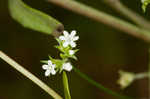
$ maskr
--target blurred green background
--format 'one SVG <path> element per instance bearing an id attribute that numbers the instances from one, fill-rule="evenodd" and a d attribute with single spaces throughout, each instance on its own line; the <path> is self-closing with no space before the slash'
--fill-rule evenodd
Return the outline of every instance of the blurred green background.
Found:
<path id="1" fill-rule="evenodd" d="M 98 82 L 102 84 L 106 87 L 129 96 L 136 97 L 135 99 L 148 99 L 148 80 L 146 79 L 139 80 L 135 82 L 130 86 L 124 90 L 120 90 L 119 86 L 116 83 L 118 76 L 118 71 L 121 69 L 132 72 L 138 73 L 147 71 L 148 67 L 147 65 L 148 63 L 148 44 L 147 44 L 141 40 L 137 39 L 117 30 L 107 26 L 99 23 L 80 15 L 71 12 L 49 3 L 44 0 L 24 0 L 27 4 L 34 8 L 38 9 L 54 17 L 60 21 L 64 24 L 66 30 L 70 31 L 76 29 L 80 38 L 78 44 L 79 52 L 77 53 L 78 61 L 73 61 L 75 66 Z M 0 50 L 6 53 L 11 57 L 46 83 L 61 95 L 63 96 L 63 92 L 62 79 L 61 74 L 47 78 L 44 75 L 44 71 L 42 70 L 40 60 L 48 59 L 48 55 L 54 56 L 58 57 L 58 52 L 53 46 L 57 44 L 56 40 L 51 36 L 47 35 L 34 31 L 24 28 L 10 17 L 7 6 L 7 0 L 0 0 Z M 0 99 L 53 99 L 51 97 L 36 85 L 12 68 L 6 63 L 0 59 Z M 117 99 L 106 93 L 102 91 L 91 85 L 85 80 L 80 78 L 74 71 L 68 73 L 71 93 L 72 99 Z M 77 0 L 98 9 L 128 21 L 125 17 L 115 11 L 104 3 L 103 4 L 103 0 Z M 150 18 L 149 9 L 145 15 L 142 11 L 140 0 L 121 0 L 124 4 L 130 8 L 143 16 L 148 19 Z"/>

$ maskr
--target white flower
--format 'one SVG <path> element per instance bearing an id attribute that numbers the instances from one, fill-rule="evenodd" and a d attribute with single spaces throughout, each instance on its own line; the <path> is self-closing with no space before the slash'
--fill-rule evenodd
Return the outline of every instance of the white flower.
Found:
<path id="1" fill-rule="evenodd" d="M 63 33 L 64 35 L 59 37 L 60 40 L 64 41 L 63 46 L 64 47 L 66 47 L 70 45 L 72 47 L 76 47 L 76 45 L 75 40 L 76 42 L 79 38 L 79 36 L 74 36 L 76 35 L 76 31 L 74 29 L 70 34 L 66 31 L 63 31 Z"/>
<path id="2" fill-rule="evenodd" d="M 71 63 L 67 62 L 69 63 L 64 63 L 62 67 L 63 70 L 70 71 L 72 70 L 72 66 Z"/>
<path id="3" fill-rule="evenodd" d="M 75 51 L 74 53 L 74 50 L 69 50 L 69 55 L 74 55 Z"/>
<path id="4" fill-rule="evenodd" d="M 42 67 L 45 71 L 46 69 L 45 74 L 45 76 L 49 76 L 50 74 L 55 75 L 56 73 L 55 69 L 56 65 L 54 64 L 52 64 L 51 60 L 48 60 L 48 64 L 44 64 Z"/>
<path id="5" fill-rule="evenodd" d="M 128 72 L 120 71 L 120 76 L 121 76 L 119 80 L 118 81 L 118 85 L 119 83 L 122 89 L 123 89 L 129 86 L 135 79 L 135 74 Z"/>

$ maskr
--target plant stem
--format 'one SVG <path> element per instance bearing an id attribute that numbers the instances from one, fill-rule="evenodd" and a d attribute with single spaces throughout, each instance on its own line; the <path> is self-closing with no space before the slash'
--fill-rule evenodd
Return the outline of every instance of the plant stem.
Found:
<path id="1" fill-rule="evenodd" d="M 117 11 L 125 16 L 137 24 L 142 27 L 150 30 L 150 22 L 149 21 L 145 19 L 141 16 L 135 12 L 128 8 L 119 1 L 121 0 L 104 0 L 105 4 L 106 3 Z"/>
<path id="2" fill-rule="evenodd" d="M 136 74 L 135 79 L 138 79 L 136 80 L 141 79 L 148 77 L 149 78 L 150 77 L 149 73 L 145 72 L 144 73 L 140 73 Z"/>
<path id="3" fill-rule="evenodd" d="M 133 99 L 133 98 L 126 96 L 124 96 L 109 89 L 104 87 L 104 86 L 99 83 L 98 83 L 92 79 L 90 78 L 85 74 L 81 72 L 80 73 L 80 69 L 79 71 L 78 69 L 74 67 L 75 68 L 73 68 L 76 73 L 82 78 L 86 80 L 91 84 L 95 86 L 106 93 L 107 93 L 117 98 L 118 99 Z"/>
<path id="4" fill-rule="evenodd" d="M 54 98 L 57 99 L 61 99 L 63 98 L 59 95 L 52 89 L 39 79 L 31 73 L 16 62 L 1 51 L 0 52 L 0 58 L 2 59 L 15 69 L 25 76 L 36 84 L 46 92 Z"/>
<path id="5" fill-rule="evenodd" d="M 80 14 L 97 21 L 100 22 L 101 22 L 110 26 L 119 30 L 123 31 L 128 34 L 141 39 L 147 42 L 150 42 L 150 32 L 147 30 L 145 30 L 141 28 L 139 28 L 134 25 L 120 19 L 112 16 L 103 12 L 86 5 L 83 4 L 73 0 L 48 0 L 48 2 L 50 2 L 54 4 L 58 5 L 64 8 L 68 9 L 72 11 Z"/>
<path id="6" fill-rule="evenodd" d="M 70 91 L 69 88 L 68 79 L 67 75 L 65 71 L 63 71 L 63 81 L 64 89 L 65 99 L 71 99 Z"/>

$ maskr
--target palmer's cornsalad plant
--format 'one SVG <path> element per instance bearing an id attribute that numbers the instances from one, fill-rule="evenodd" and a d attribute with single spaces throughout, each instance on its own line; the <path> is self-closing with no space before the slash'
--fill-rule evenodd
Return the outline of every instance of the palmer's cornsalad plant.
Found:
<path id="1" fill-rule="evenodd" d="M 70 93 L 69 90 L 67 77 L 65 72 L 64 71 L 66 71 L 70 72 L 73 68 L 73 67 L 69 59 L 71 58 L 77 60 L 77 56 L 76 58 L 75 54 L 78 50 L 79 49 L 75 49 L 76 45 L 77 45 L 76 42 L 79 38 L 79 36 L 76 36 L 76 32 L 74 29 L 70 34 L 66 31 L 63 31 L 63 35 L 62 35 L 57 38 L 56 39 L 58 43 L 59 44 L 54 47 L 56 48 L 61 52 L 60 55 L 61 59 L 55 59 L 50 56 L 49 55 L 49 60 L 45 60 L 40 62 L 47 63 L 42 66 L 42 67 L 45 71 L 45 76 L 55 75 L 57 72 L 60 73 L 63 71 L 63 79 L 63 83 L 65 88 L 64 90 L 65 94 L 65 98 L 67 99 L 71 99 Z"/>
<path id="2" fill-rule="evenodd" d="M 108 94 L 109 94 L 115 97 L 115 99 L 136 99 L 133 97 L 125 96 L 119 93 L 113 91 L 107 88 L 93 80 L 83 73 L 78 70 L 71 62 L 71 59 L 77 60 L 77 57 L 75 55 L 77 51 L 78 53 L 77 44 L 78 39 L 79 41 L 79 36 L 76 35 L 76 31 L 74 30 L 70 33 L 64 30 L 64 25 L 60 22 L 54 18 L 42 12 L 32 8 L 24 3 L 22 0 L 8 0 L 8 5 L 10 13 L 13 19 L 14 19 L 18 22 L 23 26 L 30 29 L 43 33 L 50 35 L 53 35 L 58 43 L 58 44 L 54 46 L 56 49 L 60 51 L 60 59 L 55 59 L 54 56 L 49 56 L 49 59 L 40 61 L 43 63 L 42 68 L 44 70 L 45 74 L 43 74 L 47 77 L 50 77 L 55 75 L 58 74 L 62 75 L 63 80 L 64 92 L 65 99 L 71 99 L 68 80 L 66 72 L 70 72 L 73 70 L 81 77 L 86 80 L 91 84 Z M 120 0 L 104 0 L 108 2 L 106 3 L 111 3 L 110 5 L 122 13 L 126 16 L 131 20 L 137 24 L 138 25 L 135 25 L 125 21 L 112 16 L 88 6 L 78 2 L 79 1 L 71 0 L 49 0 L 47 1 L 57 5 L 80 14 L 97 21 L 97 22 L 101 22 L 119 30 L 123 31 L 135 37 L 139 38 L 148 43 L 150 43 L 150 23 L 146 20 L 121 4 Z M 5 54 L 1 51 L 0 52 L 0 58 L 7 62 L 9 64 L 14 68 L 32 81 L 40 87 L 46 92 L 54 98 L 57 99 L 61 99 L 63 98 L 52 89 L 35 76 Z M 149 63 L 149 69 L 147 72 L 139 73 L 134 73 L 121 70 L 119 71 L 120 77 L 117 82 L 120 86 L 121 90 L 126 88 L 135 81 L 143 78 L 148 77 L 150 80 L 150 61 Z M 141 0 L 142 6 L 141 6 L 144 12 L 146 12 L 147 7 L 150 2 L 150 0 Z M 149 91 L 150 89 L 150 82 L 149 84 Z M 150 52 L 150 47 L 149 50 Z"/>

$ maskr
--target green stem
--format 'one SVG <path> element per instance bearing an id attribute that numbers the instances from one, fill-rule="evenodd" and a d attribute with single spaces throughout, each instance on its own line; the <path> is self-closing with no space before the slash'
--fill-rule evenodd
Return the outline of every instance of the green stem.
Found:
<path id="1" fill-rule="evenodd" d="M 24 68 L 22 68 L 24 67 L 20 65 L 16 62 L 1 51 L 0 52 L 0 58 L 2 59 L 15 69 L 28 78 L 41 88 L 55 99 L 62 99 L 62 97 L 58 94 L 56 92 L 43 82 L 34 75 Z"/>
<path id="2" fill-rule="evenodd" d="M 122 99 L 133 99 L 133 98 L 126 96 L 124 96 L 113 91 L 109 89 L 104 87 L 104 86 L 99 83 L 98 83 L 92 79 L 90 78 L 85 74 L 81 72 L 80 73 L 80 69 L 79 71 L 78 69 L 74 67 L 74 71 L 82 78 L 86 80 L 91 84 L 95 86 L 106 93 L 107 93 L 117 98 Z"/>
<path id="3" fill-rule="evenodd" d="M 149 73 L 145 72 L 144 73 L 140 73 L 136 74 L 135 79 L 142 79 L 148 77 L 149 78 L 150 77 Z"/>
<path id="4" fill-rule="evenodd" d="M 63 83 L 64 87 L 65 99 L 71 99 L 71 95 L 70 94 L 68 81 L 67 75 L 65 71 L 63 71 Z"/>
<path id="5" fill-rule="evenodd" d="M 147 42 L 150 42 L 150 35 L 149 30 L 141 29 L 143 28 L 138 28 L 137 26 L 130 23 L 122 20 L 118 18 L 112 16 L 103 12 L 93 8 L 87 5 L 80 3 L 75 0 L 49 0 L 47 1 L 53 3 L 62 7 L 70 10 L 77 13 L 92 19 L 98 22 L 101 22 L 110 26 L 119 30 L 124 31 L 124 33 L 128 33 L 128 34 L 141 39 Z"/>

